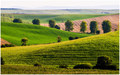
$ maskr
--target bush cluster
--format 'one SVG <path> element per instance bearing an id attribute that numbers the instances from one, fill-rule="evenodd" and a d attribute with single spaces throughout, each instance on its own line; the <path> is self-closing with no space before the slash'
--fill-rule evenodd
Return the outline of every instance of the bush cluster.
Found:
<path id="1" fill-rule="evenodd" d="M 56 25 L 55 27 L 56 29 L 60 29 L 60 26 Z"/>
<path id="2" fill-rule="evenodd" d="M 98 57 L 96 66 L 92 67 L 95 69 L 104 69 L 117 70 L 117 66 L 116 65 L 112 65 L 112 59 L 111 61 L 110 57 L 106 56 L 100 56 L 102 57 Z"/>
<path id="3" fill-rule="evenodd" d="M 100 30 L 98 30 L 97 29 L 96 34 L 100 34 Z"/>
<path id="4" fill-rule="evenodd" d="M 41 64 L 37 63 L 35 63 L 34 66 L 43 66 Z"/>
<path id="5" fill-rule="evenodd" d="M 9 47 L 14 47 L 16 45 L 12 44 L 4 44 L 0 46 L 2 47 L 0 48 Z"/>
<path id="6" fill-rule="evenodd" d="M 70 35 L 69 40 L 79 39 L 79 37 L 71 37 Z"/>
<path id="7" fill-rule="evenodd" d="M 59 65 L 59 68 L 68 68 L 68 65 Z"/>
<path id="8" fill-rule="evenodd" d="M 12 21 L 15 23 L 22 23 L 22 20 L 20 18 L 16 18 Z"/>
<path id="9" fill-rule="evenodd" d="M 93 66 L 89 63 L 82 63 L 84 64 L 79 64 L 74 66 L 73 68 L 76 69 L 91 69 L 92 67 Z"/>

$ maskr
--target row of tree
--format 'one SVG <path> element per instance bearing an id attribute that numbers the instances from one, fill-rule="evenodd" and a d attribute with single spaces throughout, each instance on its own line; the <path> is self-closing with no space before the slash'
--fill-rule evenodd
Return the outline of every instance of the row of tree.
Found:
<path id="1" fill-rule="evenodd" d="M 108 20 L 104 20 L 102 23 L 102 28 L 105 34 L 106 33 L 111 31 L 111 22 Z M 101 33 L 100 32 L 98 29 L 98 23 L 95 21 L 91 21 L 90 24 L 90 29 L 91 33 L 95 33 L 93 34 L 97 33 Z M 80 31 L 84 33 L 87 29 L 87 22 L 83 21 L 82 22 L 80 26 L 81 27 Z"/>
<path id="2" fill-rule="evenodd" d="M 106 33 L 111 31 L 111 22 L 108 20 L 104 20 L 102 23 L 102 28 L 105 34 Z M 90 29 L 91 33 L 97 34 L 95 33 L 98 33 L 99 35 L 100 31 L 98 29 L 98 25 L 97 21 L 91 21 L 90 24 Z M 74 29 L 73 26 L 73 22 L 69 20 L 68 19 L 65 23 L 65 30 L 68 31 L 72 31 Z M 82 22 L 80 25 L 80 31 L 84 33 L 85 33 L 85 32 L 87 29 L 87 22 L 83 21 Z M 49 20 L 49 26 L 52 28 L 60 29 L 60 26 L 56 25 L 56 24 L 55 20 Z M 32 20 L 32 23 L 38 25 L 40 25 L 40 19 L 36 19 Z M 13 22 L 20 23 L 22 23 L 22 20 L 20 19 L 14 19 Z"/>

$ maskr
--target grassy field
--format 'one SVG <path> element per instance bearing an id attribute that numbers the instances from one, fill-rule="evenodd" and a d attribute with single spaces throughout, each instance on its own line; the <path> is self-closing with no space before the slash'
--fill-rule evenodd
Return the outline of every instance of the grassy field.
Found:
<path id="1" fill-rule="evenodd" d="M 35 62 L 39 62 L 40 64 L 49 65 L 57 65 L 65 63 L 63 64 L 73 65 L 79 63 L 92 63 L 94 65 L 96 64 L 97 58 L 98 57 L 103 55 L 107 55 L 108 56 L 113 60 L 113 64 L 119 65 L 119 33 L 118 31 L 116 32 L 112 32 L 105 34 L 97 35 L 83 38 L 75 40 L 69 41 L 64 42 L 45 45 L 40 45 L 24 46 L 15 47 L 7 48 L 2 48 L 1 51 L 1 55 L 4 59 L 6 62 L 6 64 L 29 64 L 31 65 L 35 63 Z"/>
<path id="2" fill-rule="evenodd" d="M 111 15 L 109 14 L 66 14 L 54 15 L 50 14 L 52 15 L 48 14 L 2 14 L 2 16 L 3 18 L 1 19 L 4 19 L 4 17 L 10 17 L 11 19 L 16 18 L 20 18 L 24 21 L 22 22 L 29 24 L 27 23 L 31 24 L 33 19 L 38 18 L 40 19 L 41 23 L 48 23 L 48 21 L 52 19 L 56 21 L 56 23 L 59 23 L 64 22 L 68 20 L 75 21 L 73 20 L 78 20 L 91 18 L 103 16 L 107 15 Z M 10 21 L 6 19 L 6 20 L 2 20 L 2 22 L 12 22 Z"/>
<path id="3" fill-rule="evenodd" d="M 92 69 L 73 69 L 71 68 L 65 69 L 54 67 L 42 66 L 44 67 L 36 67 L 29 65 L 31 66 L 25 65 L 5 65 L 1 66 L 2 68 L 1 69 L 1 73 L 4 74 L 118 74 L 119 72 L 119 70 L 106 70 Z"/>
<path id="4" fill-rule="evenodd" d="M 28 42 L 29 45 L 34 44 L 43 44 L 57 42 L 57 37 L 60 36 L 61 36 L 62 40 L 62 41 L 66 41 L 70 39 L 67 38 L 70 37 L 70 36 L 83 38 L 84 37 L 91 36 L 91 34 L 84 34 L 69 32 L 56 29 L 52 28 L 45 27 L 37 25 L 29 24 L 12 23 L 11 23 L 1 23 L 1 38 L 2 38 L 8 41 L 9 42 L 10 42 L 16 45 L 21 45 L 21 39 L 25 37 L 27 37 L 29 41 Z"/>

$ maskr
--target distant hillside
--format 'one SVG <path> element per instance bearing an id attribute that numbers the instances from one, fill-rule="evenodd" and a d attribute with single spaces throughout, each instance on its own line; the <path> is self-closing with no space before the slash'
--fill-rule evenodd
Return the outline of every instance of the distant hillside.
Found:
<path id="1" fill-rule="evenodd" d="M 50 19 L 51 20 L 52 19 L 56 21 L 56 23 L 59 23 L 64 22 L 68 20 L 74 21 L 77 20 L 85 19 L 97 17 L 108 15 L 110 14 L 56 14 L 58 15 L 54 14 L 1 14 L 1 21 L 4 22 L 13 22 L 10 20 L 13 20 L 15 18 L 21 18 L 23 21 L 23 23 L 31 23 L 32 25 L 32 20 L 35 18 L 39 18 L 41 23 L 48 23 Z"/>
<path id="2" fill-rule="evenodd" d="M 1 10 L 21 10 L 23 9 L 15 8 L 1 8 Z"/>
<path id="3" fill-rule="evenodd" d="M 2 38 L 13 44 L 17 45 L 21 45 L 21 39 L 25 37 L 27 37 L 29 41 L 28 42 L 29 45 L 36 44 L 46 44 L 50 43 L 57 42 L 57 37 L 60 36 L 61 36 L 62 40 L 63 41 L 67 41 L 70 36 L 83 38 L 84 37 L 90 36 L 93 34 L 83 34 L 70 32 L 59 30 L 54 28 L 50 28 L 37 25 L 30 24 L 10 23 L 6 23 L 2 22 L 1 25 L 1 38 Z"/>
<path id="4" fill-rule="evenodd" d="M 104 9 L 59 9 L 57 10 L 2 10 L 1 13 L 6 13 L 19 14 L 112 14 L 119 13 L 119 10 L 117 9 L 106 10 Z"/>

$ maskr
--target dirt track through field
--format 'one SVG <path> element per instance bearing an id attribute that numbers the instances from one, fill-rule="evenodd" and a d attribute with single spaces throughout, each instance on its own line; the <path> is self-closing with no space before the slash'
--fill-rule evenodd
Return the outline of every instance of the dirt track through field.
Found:
<path id="1" fill-rule="evenodd" d="M 12 44 L 10 43 L 9 42 L 5 40 L 0 38 L 1 44 L 1 45 L 6 44 Z"/>
<path id="2" fill-rule="evenodd" d="M 102 33 L 103 33 L 102 26 L 102 22 L 105 20 L 109 20 L 111 22 L 112 26 L 112 31 L 115 31 L 113 30 L 118 29 L 119 23 L 119 15 L 108 15 L 110 16 L 105 16 L 92 18 L 80 20 L 73 21 L 74 24 L 73 28 L 74 26 L 73 32 L 80 32 L 80 25 L 82 21 L 86 21 L 87 23 L 87 28 L 86 32 L 90 32 L 90 28 L 89 30 L 90 26 L 90 22 L 93 21 L 97 21 L 98 23 L 98 28 L 101 32 Z M 65 30 L 65 26 L 64 23 L 56 23 L 56 25 L 59 25 L 61 29 L 61 30 Z M 40 25 L 49 27 L 49 25 L 47 24 L 42 24 Z"/>

